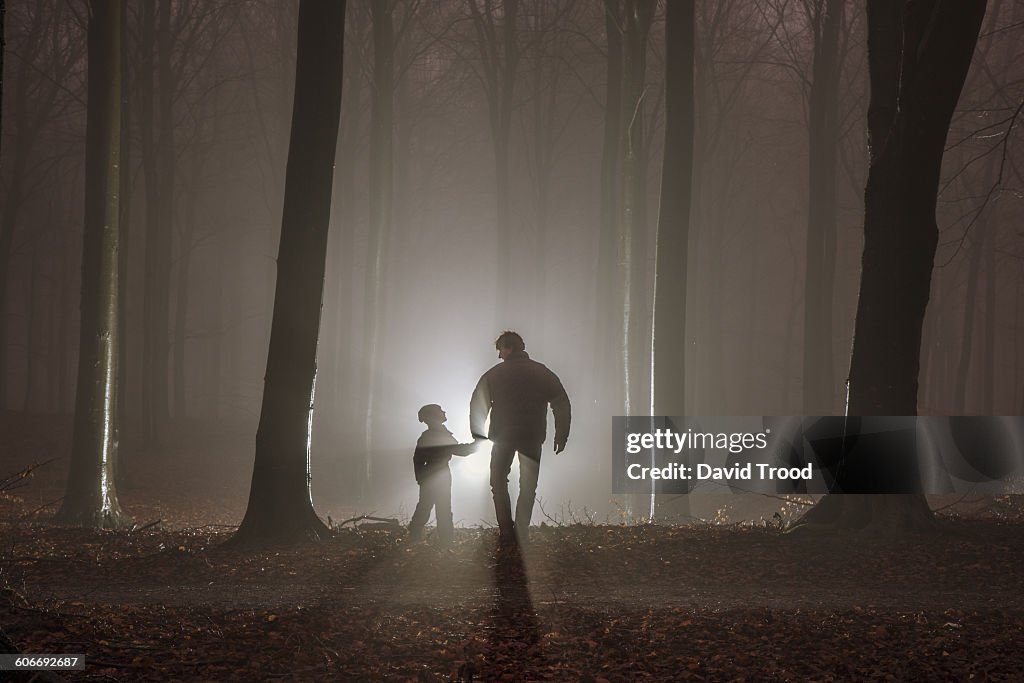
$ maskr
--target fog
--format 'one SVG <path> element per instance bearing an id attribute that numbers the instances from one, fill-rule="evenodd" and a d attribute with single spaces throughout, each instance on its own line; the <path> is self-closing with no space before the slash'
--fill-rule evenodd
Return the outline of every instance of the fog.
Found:
<path id="1" fill-rule="evenodd" d="M 374 142 L 379 70 L 369 3 L 348 3 L 343 86 L 311 442 L 313 502 L 320 514 L 408 516 L 417 496 L 410 463 L 422 404 L 440 403 L 457 438 L 469 441 L 469 398 L 480 375 L 498 361 L 493 341 L 506 328 L 521 333 L 529 353 L 559 375 L 573 404 L 572 434 L 564 454 L 551 454 L 550 419 L 534 521 L 564 522 L 582 514 L 618 521 L 638 514 L 610 491 L 611 415 L 651 413 L 651 335 L 664 125 L 664 7 L 658 4 L 649 30 L 635 115 L 643 132 L 636 154 L 641 180 L 630 253 L 628 358 L 608 333 L 609 320 L 621 322 L 624 308 L 605 296 L 601 235 L 608 46 L 601 2 L 521 2 L 513 41 L 488 44 L 480 27 L 503 19 L 461 2 L 411 2 L 394 4 L 390 127 L 383 148 Z M 121 466 L 130 490 L 132 477 L 173 457 L 223 481 L 233 506 L 244 504 L 266 369 L 294 85 L 297 3 L 178 0 L 147 11 L 136 1 L 127 4 L 121 165 Z M 687 412 L 693 415 L 803 415 L 805 237 L 808 227 L 808 111 L 815 28 L 803 5 L 770 0 L 698 2 L 695 59 L 696 126 L 686 322 Z M 85 9 L 63 0 L 7 1 L 2 125 L 0 409 L 66 425 L 74 408 L 80 290 L 86 110 Z M 1022 271 L 1018 228 L 1024 215 L 1020 163 L 1021 2 L 991 4 L 948 139 L 938 210 L 940 240 L 925 323 L 918 407 L 921 414 L 1019 414 L 1024 405 L 1020 334 Z M 868 104 L 865 13 L 861 2 L 846 5 L 839 48 L 835 199 L 835 263 L 831 337 L 832 395 L 820 414 L 842 412 L 860 279 Z M 492 525 L 486 450 L 453 463 L 455 518 L 462 526 Z M 725 506 L 736 519 L 769 515 L 779 504 L 694 496 L 692 515 L 709 519 Z M 382 200 L 371 179 L 381 154 L 391 166 Z M 507 182 L 496 164 L 500 126 L 507 124 Z M 633 382 L 627 389 L 616 380 L 625 365 Z"/>

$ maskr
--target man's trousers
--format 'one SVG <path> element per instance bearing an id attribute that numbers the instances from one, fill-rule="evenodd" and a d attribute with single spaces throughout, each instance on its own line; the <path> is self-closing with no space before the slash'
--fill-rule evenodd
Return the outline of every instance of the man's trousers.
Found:
<path id="1" fill-rule="evenodd" d="M 517 447 L 511 444 L 494 443 L 492 447 L 490 466 L 490 483 L 500 535 L 504 538 L 512 538 L 513 530 L 520 540 L 527 541 L 539 475 L 541 444 Z M 518 451 L 520 467 L 519 490 L 514 521 L 512 516 L 510 496 L 508 490 L 508 479 L 513 459 Z"/>

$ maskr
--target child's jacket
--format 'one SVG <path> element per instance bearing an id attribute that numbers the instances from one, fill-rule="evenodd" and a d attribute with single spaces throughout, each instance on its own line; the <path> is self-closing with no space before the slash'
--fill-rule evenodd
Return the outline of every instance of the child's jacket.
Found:
<path id="1" fill-rule="evenodd" d="M 437 428 L 429 428 L 422 433 L 417 442 L 414 454 L 414 470 L 417 483 L 421 483 L 431 475 L 442 470 L 446 470 L 452 455 L 468 455 L 475 450 L 474 443 L 460 444 L 447 428 L 441 426 Z"/>

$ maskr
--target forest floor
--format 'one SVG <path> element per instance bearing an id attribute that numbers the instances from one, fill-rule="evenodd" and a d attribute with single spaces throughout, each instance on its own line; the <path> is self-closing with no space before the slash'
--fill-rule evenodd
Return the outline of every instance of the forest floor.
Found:
<path id="1" fill-rule="evenodd" d="M 272 552 L 241 553 L 217 547 L 230 535 L 226 530 L 88 532 L 22 524 L 2 529 L 0 624 L 24 653 L 85 653 L 87 670 L 66 675 L 69 680 L 401 680 L 424 681 L 513 680 L 595 681 L 662 680 L 1019 680 L 1024 664 L 1024 606 L 1019 571 L 1024 564 L 1024 528 L 1016 523 L 949 521 L 942 535 L 891 542 L 853 538 L 800 538 L 766 530 L 629 526 L 541 527 L 522 553 L 496 557 L 492 530 L 458 530 L 455 545 L 442 550 L 427 542 L 412 543 L 400 532 L 352 529 L 322 544 Z"/>
<path id="2" fill-rule="evenodd" d="M 68 681 L 374 681 L 525 681 L 742 680 L 746 681 L 945 680 L 1019 680 L 1024 666 L 1024 597 L 1019 571 L 1024 565 L 1024 520 L 942 518 L 937 533 L 896 540 L 858 535 L 808 536 L 749 526 L 549 525 L 535 529 L 529 546 L 517 553 L 497 554 L 493 529 L 459 529 L 450 548 L 410 541 L 404 531 L 345 528 L 323 543 L 273 551 L 247 552 L 223 548 L 240 511 L 188 500 L 192 487 L 151 477 L 126 500 L 139 522 L 166 520 L 146 529 L 96 532 L 53 527 L 41 523 L 60 478 L 48 488 L 41 483 L 0 494 L 0 627 L 23 653 L 86 655 L 86 671 L 61 673 Z"/>

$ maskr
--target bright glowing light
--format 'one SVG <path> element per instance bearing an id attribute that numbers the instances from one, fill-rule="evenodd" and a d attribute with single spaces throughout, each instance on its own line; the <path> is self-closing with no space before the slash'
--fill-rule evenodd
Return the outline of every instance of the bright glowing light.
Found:
<path id="1" fill-rule="evenodd" d="M 458 476 L 464 476 L 476 478 L 485 477 L 489 475 L 490 458 L 492 445 L 491 441 L 487 440 L 480 443 L 479 448 L 477 452 L 465 457 L 461 457 L 453 458 L 453 472 Z"/>

